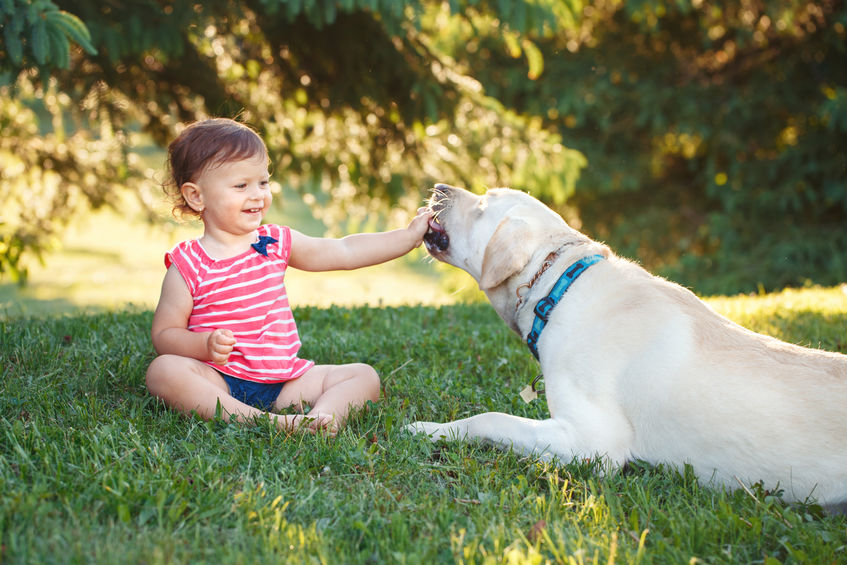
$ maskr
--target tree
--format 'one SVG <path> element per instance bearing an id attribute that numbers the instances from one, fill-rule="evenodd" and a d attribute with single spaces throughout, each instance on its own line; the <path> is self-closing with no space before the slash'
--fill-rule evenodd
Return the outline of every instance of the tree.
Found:
<path id="1" fill-rule="evenodd" d="M 735 292 L 803 284 L 809 280 L 828 285 L 847 280 L 847 77 L 846 6 L 841 1 L 694 0 L 690 1 L 641 0 L 586 3 L 575 26 L 514 37 L 482 25 L 472 32 L 458 25 L 440 36 L 439 49 L 457 56 L 459 64 L 482 83 L 487 93 L 521 114 L 534 115 L 561 132 L 566 143 L 582 152 L 588 161 L 571 200 L 587 230 L 619 250 L 703 292 Z M 543 61 L 543 67 L 528 65 L 523 57 Z"/>
<path id="2" fill-rule="evenodd" d="M 485 94 L 479 83 L 461 72 L 452 59 L 432 48 L 440 18 L 461 19 L 468 4 L 485 14 L 513 22 L 516 34 L 560 24 L 548 1 L 486 2 L 454 1 L 446 8 L 436 1 L 352 0 L 250 0 L 240 3 L 217 0 L 195 4 L 149 0 L 93 2 L 4 0 L 0 5 L 5 40 L 0 51 L 0 119 L 5 133 L 0 141 L 2 222 L 0 226 L 0 270 L 22 277 L 25 252 L 38 252 L 80 207 L 110 205 L 121 186 L 131 186 L 145 203 L 154 198 L 156 172 L 147 168 L 136 145 L 143 134 L 163 146 L 183 124 L 208 115 L 237 116 L 258 128 L 267 141 L 276 172 L 286 181 L 311 194 L 332 219 L 348 213 L 366 213 L 384 201 L 413 207 L 433 181 L 447 179 L 470 186 L 516 184 L 557 201 L 565 201 L 585 160 L 535 119 L 526 119 Z"/>
<path id="3" fill-rule="evenodd" d="M 703 292 L 746 291 L 815 282 L 828 284 L 847 279 L 847 155 L 847 68 L 844 64 L 847 8 L 840 0 L 642 0 L 597 2 L 549 0 L 500 1 L 288 0 L 213 1 L 194 4 L 160 1 L 56 2 L 87 25 L 91 37 L 72 35 L 69 16 L 43 17 L 48 46 L 34 50 L 35 14 L 59 10 L 48 1 L 0 0 L 4 22 L 18 14 L 17 25 L 4 24 L 0 63 L 0 104 L 3 222 L 0 226 L 0 268 L 12 272 L 22 250 L 34 250 L 80 203 L 108 204 L 121 185 L 129 184 L 144 201 L 155 199 L 155 172 L 147 170 L 136 146 L 140 132 L 163 145 L 183 123 L 207 115 L 237 115 L 261 129 L 273 154 L 278 175 L 312 196 L 329 220 L 375 209 L 384 201 L 410 206 L 435 179 L 476 186 L 508 185 L 529 190 L 620 251 Z M 73 46 L 66 71 L 53 50 L 62 35 Z M 9 29 L 19 29 L 19 49 L 10 48 Z M 6 210 L 25 210 L 20 219 Z"/>

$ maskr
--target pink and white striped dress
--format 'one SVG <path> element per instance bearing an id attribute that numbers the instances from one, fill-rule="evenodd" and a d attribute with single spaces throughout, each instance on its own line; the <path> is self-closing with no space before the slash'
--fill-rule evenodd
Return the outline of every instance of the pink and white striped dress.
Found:
<path id="1" fill-rule="evenodd" d="M 194 299 L 194 306 L 188 322 L 188 329 L 197 332 L 208 332 L 218 329 L 230 329 L 237 341 L 227 363 L 223 366 L 208 362 L 210 366 L 228 375 L 253 382 L 273 383 L 291 380 L 300 376 L 313 366 L 313 362 L 297 357 L 301 344 L 285 290 L 284 277 L 291 251 L 291 235 L 288 227 L 273 225 L 263 225 L 258 228 L 259 236 L 278 240 L 267 244 L 267 257 L 253 249 L 235 257 L 222 260 L 211 259 L 197 239 L 180 243 L 165 256 L 165 266 L 175 265 L 185 281 Z"/>

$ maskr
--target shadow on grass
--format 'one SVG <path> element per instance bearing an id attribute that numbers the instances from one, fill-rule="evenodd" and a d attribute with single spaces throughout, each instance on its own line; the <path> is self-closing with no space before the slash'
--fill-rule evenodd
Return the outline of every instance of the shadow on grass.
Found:
<path id="1" fill-rule="evenodd" d="M 65 298 L 43 299 L 27 296 L 27 289 L 15 283 L 0 284 L 0 319 L 16 318 L 32 316 L 42 316 L 66 312 L 78 311 L 82 313 L 83 309 L 71 301 Z M 84 311 L 93 311 L 96 309 L 90 308 Z"/>

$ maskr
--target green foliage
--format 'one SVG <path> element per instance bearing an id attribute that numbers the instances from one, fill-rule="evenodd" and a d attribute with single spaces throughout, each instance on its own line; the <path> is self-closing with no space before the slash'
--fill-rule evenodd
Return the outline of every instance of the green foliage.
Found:
<path id="1" fill-rule="evenodd" d="M 57 149 L 73 135 L 75 148 L 86 144 L 108 145 L 110 165 L 81 157 L 66 163 L 80 180 L 113 173 L 149 204 L 159 198 L 155 190 L 162 168 L 145 160 L 136 142 L 142 140 L 164 146 L 182 124 L 208 115 L 238 116 L 260 129 L 273 155 L 278 180 L 296 186 L 330 226 L 395 205 L 410 210 L 419 204 L 427 187 L 439 180 L 479 188 L 506 184 L 527 190 L 581 222 L 581 228 L 644 264 L 707 294 L 847 280 L 847 8 L 842 1 L 736 2 L 633 0 L 628 2 L 583 2 L 581 0 L 252 0 L 241 3 L 218 1 L 200 3 L 137 1 L 120 7 L 111 3 L 3 0 L 0 97 L 23 107 L 27 128 L 15 127 L 21 137 L 3 141 L 34 181 L 33 202 L 47 197 L 52 220 L 38 225 L 5 214 L 0 225 L 0 271 L 21 274 L 28 252 L 47 246 L 63 221 L 88 202 L 108 202 L 112 176 L 98 190 L 93 182 L 71 183 L 82 198 L 51 201 L 45 151 Z M 0 195 L 16 194 L 19 180 L 0 178 Z M 18 106 L 4 105 L 6 124 Z"/>
<path id="2" fill-rule="evenodd" d="M 843 2 L 670 2 L 647 0 L 586 4 L 577 30 L 528 36 L 544 57 L 543 75 L 532 81 L 520 50 L 505 50 L 511 41 L 491 27 L 476 28 L 492 32 L 441 36 L 444 50 L 459 58 L 484 85 L 487 92 L 509 107 L 538 116 L 561 131 L 566 144 L 582 152 L 589 160 L 570 204 L 578 210 L 586 230 L 623 253 L 707 293 L 801 285 L 810 280 L 829 285 L 847 278 L 847 180 L 847 157 L 841 148 L 847 146 L 847 40 L 847 9 Z"/>
<path id="3" fill-rule="evenodd" d="M 611 563 L 713 563 L 841 562 L 847 540 L 845 517 L 825 517 L 817 506 L 789 506 L 759 487 L 729 493 L 700 486 L 689 470 L 636 464 L 623 471 L 600 476 L 591 461 L 555 466 L 476 444 L 432 443 L 402 432 L 403 425 L 417 418 L 445 420 L 496 409 L 538 419 L 546 414 L 543 400 L 526 406 L 516 394 L 535 374 L 535 363 L 520 340 L 511 335 L 489 306 L 300 309 L 296 313 L 308 355 L 322 362 L 372 362 L 383 378 L 382 400 L 353 417 L 338 437 L 279 434 L 268 421 L 246 426 L 184 418 L 153 401 L 144 389 L 144 373 L 152 355 L 149 337 L 150 311 L 0 320 L 0 538 L 4 562 L 167 563 L 451 563 Z M 847 309 L 840 289 L 817 289 L 760 298 L 723 299 L 715 306 L 740 320 L 795 342 L 819 341 L 844 351 L 843 330 Z"/>
<path id="4" fill-rule="evenodd" d="M 76 15 L 59 9 L 54 3 L 48 0 L 4 0 L 0 5 L 0 25 L 3 31 L 3 45 L 4 49 L 0 50 L 0 83 L 7 81 L 10 76 L 24 69 L 36 67 L 45 71 L 49 68 L 68 69 L 70 62 L 70 54 L 72 41 L 90 54 L 96 54 L 88 29 Z"/>
<path id="5" fill-rule="evenodd" d="M 2 168 L 0 185 L 0 273 L 6 272 L 13 280 L 22 281 L 26 278 L 26 255 L 40 255 L 52 242 L 63 225 L 83 203 L 96 207 L 113 203 L 129 176 L 120 132 L 111 132 L 103 123 L 98 131 L 100 139 L 91 139 L 86 131 L 68 130 L 62 118 L 71 99 L 66 95 L 48 87 L 44 96 L 26 105 L 19 99 L 0 96 L 0 161 Z M 53 114 L 52 131 L 42 132 L 37 126 L 39 115 Z"/>
<path id="6" fill-rule="evenodd" d="M 349 14 L 361 11 L 370 12 L 378 16 L 388 29 L 394 32 L 399 31 L 405 21 L 408 12 L 419 13 L 422 8 L 423 2 L 418 1 L 406 2 L 394 2 L 390 0 L 344 0 L 340 1 L 332 0 L 259 0 L 259 3 L 270 16 L 283 15 L 290 24 L 302 17 L 313 27 L 319 29 L 334 24 L 340 14 Z"/>
<path id="7" fill-rule="evenodd" d="M 66 219 L 88 203 L 109 203 L 113 180 L 129 185 L 147 205 L 158 200 L 157 183 L 163 180 L 162 166 L 147 161 L 138 142 L 165 145 L 183 124 L 210 115 L 236 116 L 259 129 L 269 146 L 278 180 L 296 187 L 322 212 L 322 219 L 332 226 L 349 217 L 364 217 L 394 204 L 409 211 L 417 207 L 434 181 L 448 180 L 469 186 L 520 185 L 562 203 L 571 193 L 585 159 L 540 122 L 503 107 L 442 53 L 431 48 L 441 18 L 464 20 L 481 12 L 514 20 L 510 34 L 553 26 L 556 2 L 533 0 L 518 2 L 397 2 L 385 0 L 254 0 L 246 2 L 164 3 L 142 0 L 126 5 L 91 2 L 57 2 L 84 23 L 96 52 L 71 51 L 68 70 L 49 57 L 43 60 L 50 77 L 39 76 L 26 66 L 15 69 L 8 86 L 0 86 L 0 96 L 29 109 L 24 115 L 27 124 L 11 142 L 29 151 L 13 158 L 37 182 L 30 200 L 48 203 L 50 221 L 35 225 L 27 219 L 3 219 L 0 271 L 23 273 L 22 260 L 11 252 L 14 244 L 24 251 L 44 248 Z M 109 145 L 108 167 L 101 160 L 77 158 L 63 172 L 73 169 L 78 179 L 99 179 L 101 185 L 70 183 L 82 198 L 53 199 L 42 177 L 51 174 L 30 148 L 44 144 L 57 150 L 71 138 L 78 155 L 89 145 Z M 5 179 L 0 179 L 0 194 L 9 199 L 18 189 Z"/>

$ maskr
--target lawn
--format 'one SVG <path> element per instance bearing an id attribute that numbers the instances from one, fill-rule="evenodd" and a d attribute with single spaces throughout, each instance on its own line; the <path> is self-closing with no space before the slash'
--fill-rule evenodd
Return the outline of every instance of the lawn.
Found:
<path id="1" fill-rule="evenodd" d="M 556 466 L 476 444 L 431 443 L 403 432 L 402 425 L 416 419 L 447 420 L 490 409 L 543 418 L 543 399 L 526 406 L 517 393 L 535 374 L 535 361 L 486 304 L 442 306 L 296 308 L 306 356 L 331 363 L 365 361 L 377 367 L 384 381 L 381 401 L 356 414 L 337 437 L 280 434 L 266 422 L 244 426 L 180 417 L 147 396 L 142 379 L 152 353 L 148 335 L 151 313 L 145 308 L 42 317 L 8 316 L 0 320 L 0 351 L 3 381 L 0 402 L 0 561 L 6 563 L 461 563 L 847 563 L 847 518 L 824 516 L 817 507 L 784 505 L 777 495 L 758 490 L 726 492 L 700 486 L 687 470 L 637 465 L 600 479 L 589 462 Z M 769 296 L 711 299 L 715 308 L 744 324 L 790 341 L 846 352 L 847 294 L 837 288 L 789 291 Z"/>

